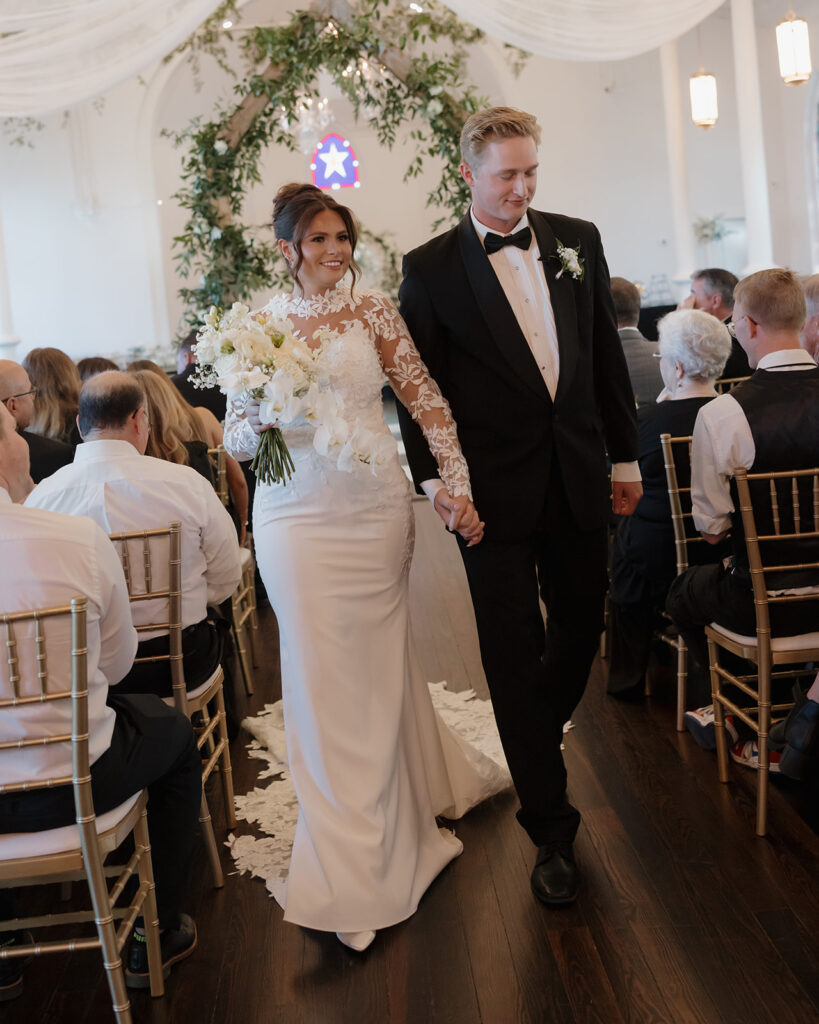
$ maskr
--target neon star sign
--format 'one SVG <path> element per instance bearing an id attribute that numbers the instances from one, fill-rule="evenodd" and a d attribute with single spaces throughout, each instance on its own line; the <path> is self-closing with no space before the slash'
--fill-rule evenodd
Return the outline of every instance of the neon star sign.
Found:
<path id="1" fill-rule="evenodd" d="M 330 133 L 321 140 L 315 150 L 310 167 L 312 172 L 313 184 L 322 189 L 336 190 L 347 187 L 359 188 L 360 184 L 358 172 L 359 162 L 348 140 L 335 133 Z"/>

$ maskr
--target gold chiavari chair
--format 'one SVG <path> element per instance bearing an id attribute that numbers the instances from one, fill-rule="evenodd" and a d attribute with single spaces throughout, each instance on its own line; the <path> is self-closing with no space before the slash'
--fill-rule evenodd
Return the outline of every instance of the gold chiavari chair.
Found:
<path id="1" fill-rule="evenodd" d="M 235 828 L 236 822 L 232 777 L 223 688 L 224 675 L 221 666 L 202 685 L 191 691 L 187 690 L 183 667 L 181 605 L 181 524 L 173 521 L 167 528 L 114 534 L 109 536 L 120 553 L 131 604 L 147 601 L 165 600 L 167 609 L 166 620 L 135 626 L 139 633 L 160 630 L 169 634 L 169 653 L 136 658 L 134 664 L 169 661 L 172 681 L 173 696 L 164 700 L 191 718 L 199 711 L 204 722 L 202 726 L 195 725 L 198 749 L 203 753 L 203 788 L 199 818 L 216 888 L 223 886 L 223 874 L 204 785 L 212 773 L 218 770 L 221 780 L 228 828 Z M 168 585 L 164 587 L 155 586 L 153 569 L 154 555 L 151 544 L 167 540 Z M 138 564 L 142 565 L 144 589 L 135 582 L 129 545 L 137 545 L 139 550 Z M 208 711 L 210 703 L 216 703 L 215 715 Z"/>
<path id="2" fill-rule="evenodd" d="M 25 748 L 72 744 L 72 773 L 63 777 L 37 778 L 0 785 L 0 793 L 12 793 L 72 784 L 77 824 L 45 831 L 0 836 L 0 887 L 7 888 L 87 880 L 93 909 L 0 921 L 0 930 L 34 929 L 94 922 L 98 936 L 35 942 L 0 949 L 0 959 L 91 949 L 101 949 L 116 1020 L 128 1024 L 132 1020 L 120 955 L 140 912 L 145 924 L 151 994 L 156 997 L 164 994 L 158 922 L 146 811 L 147 791 L 139 791 L 118 807 L 97 817 L 93 805 L 89 753 L 86 617 L 86 598 L 78 597 L 65 606 L 1 614 L 7 654 L 7 673 L 0 677 L 0 712 L 26 704 L 53 705 L 62 702 L 71 707 L 71 731 L 62 733 L 42 730 L 39 734 L 0 743 L 0 756 L 11 756 Z M 47 632 L 61 628 L 63 638 L 70 627 L 71 637 L 72 688 L 56 690 L 49 687 Z M 125 865 L 105 867 L 104 860 L 132 832 L 136 850 Z M 136 874 L 140 882 L 128 906 L 116 907 L 129 879 Z M 19 649 L 30 642 L 33 659 L 21 658 Z M 20 664 L 36 665 L 36 681 Z M 116 879 L 109 892 L 106 875 Z"/>
<path id="3" fill-rule="evenodd" d="M 255 585 L 255 562 L 252 551 L 252 537 L 248 534 L 245 545 L 241 550 L 242 568 L 242 577 L 239 585 L 231 598 L 231 628 L 238 659 L 247 695 L 253 695 L 255 682 L 254 669 L 258 665 L 257 645 L 258 624 Z M 222 503 L 226 508 L 230 502 L 226 468 L 226 452 L 223 444 L 208 450 L 213 471 L 216 489 Z"/>
<path id="4" fill-rule="evenodd" d="M 718 394 L 722 394 L 729 393 L 733 388 L 749 379 L 748 375 L 743 377 L 725 378 L 718 379 L 715 383 L 715 389 Z"/>
<path id="5" fill-rule="evenodd" d="M 693 525 L 690 479 L 691 451 L 692 436 L 673 437 L 668 434 L 660 434 L 675 542 L 677 576 L 689 567 L 688 544 L 706 544 L 704 539 L 696 530 Z M 686 697 L 687 669 L 687 647 L 682 637 L 674 631 L 664 630 L 658 634 L 659 638 L 677 652 L 677 696 L 676 725 L 677 731 L 684 731 L 684 717 Z M 680 475 L 689 482 L 687 486 L 679 486 Z"/>
<path id="6" fill-rule="evenodd" d="M 793 703 L 771 705 L 772 681 L 815 675 L 814 671 L 774 670 L 777 665 L 790 665 L 819 660 L 819 632 L 771 638 L 770 606 L 809 601 L 815 603 L 819 623 L 819 593 L 772 593 L 766 575 L 784 572 L 804 575 L 807 588 L 819 569 L 819 561 L 802 561 L 805 552 L 788 548 L 788 542 L 819 541 L 819 467 L 806 470 L 752 473 L 740 468 L 735 476 L 747 550 L 756 619 L 756 636 L 741 636 L 714 623 L 706 627 L 715 718 L 719 780 L 728 783 L 728 746 L 724 718 L 726 710 L 739 718 L 757 734 L 758 745 L 756 834 L 762 836 L 767 833 L 767 797 L 769 766 L 768 736 L 773 713 L 786 712 Z M 756 665 L 756 673 L 739 676 L 730 672 L 719 663 L 719 651 L 723 648 Z M 762 522 L 773 522 L 773 533 L 760 535 L 756 526 L 762 512 Z M 734 698 L 725 693 L 725 686 L 734 687 L 740 694 Z M 789 580 L 788 590 L 801 589 Z M 741 706 L 742 695 L 749 700 Z"/>

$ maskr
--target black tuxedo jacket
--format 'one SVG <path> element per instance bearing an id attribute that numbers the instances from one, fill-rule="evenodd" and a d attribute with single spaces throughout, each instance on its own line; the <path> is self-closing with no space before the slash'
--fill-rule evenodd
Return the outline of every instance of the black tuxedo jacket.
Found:
<path id="1" fill-rule="evenodd" d="M 459 225 L 409 253 L 404 260 L 404 279 L 399 293 L 401 311 L 425 363 L 450 404 L 470 472 L 476 508 L 486 522 L 486 538 L 509 541 L 526 537 L 541 523 L 554 460 L 558 461 L 573 519 L 582 531 L 606 524 L 610 509 L 605 450 L 614 462 L 637 460 L 634 398 L 617 328 L 600 236 L 593 223 L 531 210 L 527 214 L 541 253 L 556 324 L 560 356 L 559 381 L 554 403 L 468 214 Z M 416 485 L 439 474 L 436 464 L 419 430 L 404 411 L 399 411 L 407 455 Z M 557 240 L 572 249 L 579 246 L 585 272 L 581 282 L 565 273 L 557 280 L 560 264 L 556 256 Z"/>

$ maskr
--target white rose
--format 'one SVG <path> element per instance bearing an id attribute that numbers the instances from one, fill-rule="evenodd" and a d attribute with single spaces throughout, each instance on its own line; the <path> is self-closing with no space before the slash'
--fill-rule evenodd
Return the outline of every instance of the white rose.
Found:
<path id="1" fill-rule="evenodd" d="M 436 99 L 432 99 L 427 105 L 426 110 L 427 116 L 431 118 L 440 115 L 444 109 L 442 103 Z"/>
<path id="2" fill-rule="evenodd" d="M 213 147 L 215 152 L 220 156 L 224 155 L 228 151 L 228 146 L 226 142 L 221 139 L 217 139 L 215 142 Z"/>

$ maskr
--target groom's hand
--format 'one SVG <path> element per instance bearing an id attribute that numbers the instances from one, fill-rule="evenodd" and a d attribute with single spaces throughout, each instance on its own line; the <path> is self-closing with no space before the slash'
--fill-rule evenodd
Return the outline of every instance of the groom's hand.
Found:
<path id="1" fill-rule="evenodd" d="M 641 482 L 625 481 L 616 481 L 612 480 L 612 509 L 614 514 L 621 516 L 628 516 L 632 515 L 643 493 Z"/>

